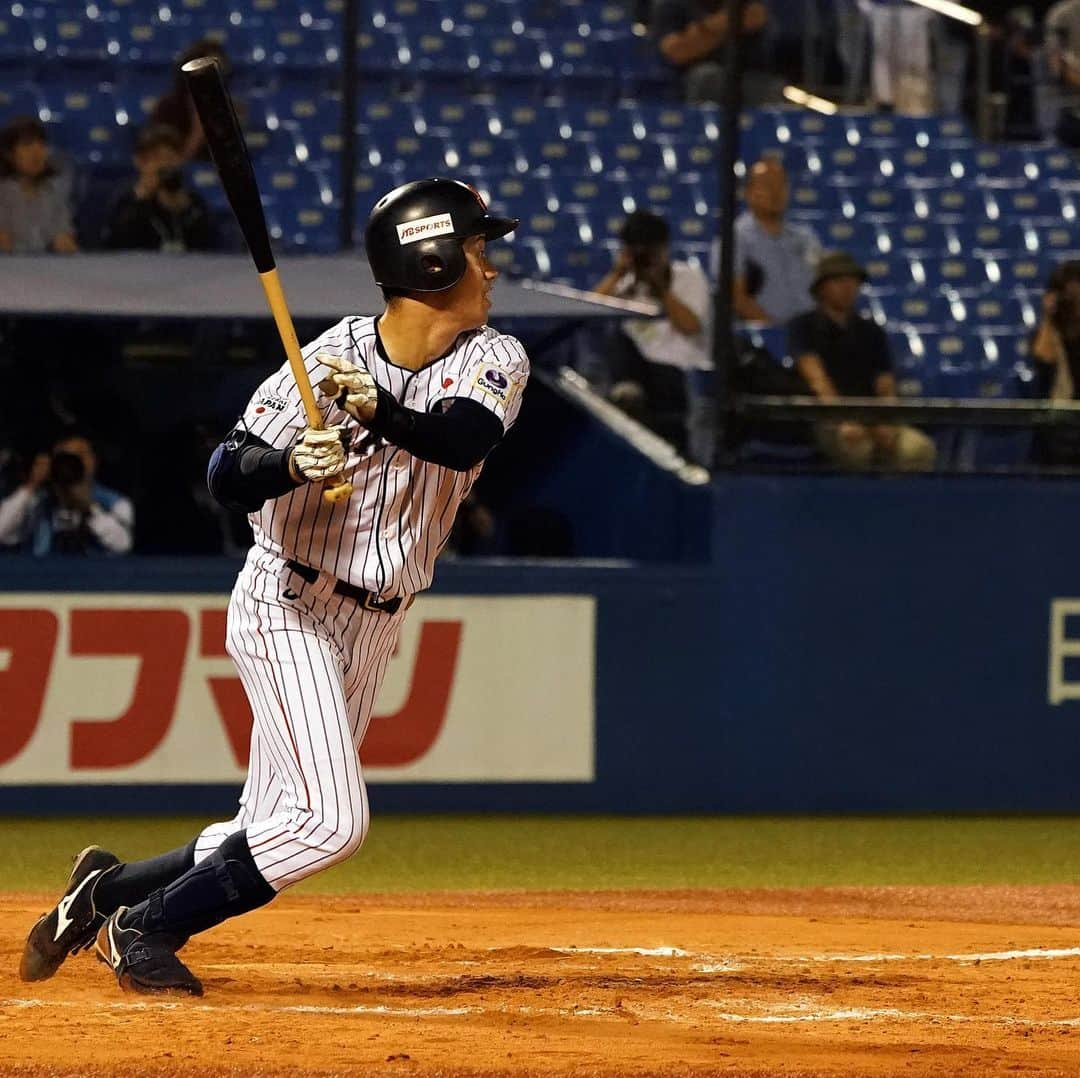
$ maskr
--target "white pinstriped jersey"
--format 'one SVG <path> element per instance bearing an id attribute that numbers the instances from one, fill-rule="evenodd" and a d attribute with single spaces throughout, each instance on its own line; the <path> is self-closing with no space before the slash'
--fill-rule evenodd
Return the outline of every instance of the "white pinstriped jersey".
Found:
<path id="1" fill-rule="evenodd" d="M 326 397 L 319 401 L 325 425 L 346 425 L 352 436 L 344 475 L 355 485 L 351 499 L 332 506 L 322 499 L 322 484 L 306 484 L 266 504 L 250 516 L 258 546 L 365 588 L 385 598 L 416 593 L 430 586 L 435 561 L 450 533 L 456 513 L 482 469 L 482 463 L 463 473 L 421 460 L 371 434 Z M 471 398 L 495 413 L 507 431 L 517 417 L 530 365 L 521 343 L 486 326 L 459 335 L 448 353 L 414 372 L 390 362 L 379 338 L 374 316 L 343 318 L 302 351 L 313 386 L 334 372 L 316 360 L 319 353 L 333 354 L 367 370 L 379 386 L 407 408 L 428 413 L 453 398 Z M 248 431 L 278 449 L 293 444 L 307 424 L 299 392 L 286 363 L 257 388 L 242 417 Z"/>

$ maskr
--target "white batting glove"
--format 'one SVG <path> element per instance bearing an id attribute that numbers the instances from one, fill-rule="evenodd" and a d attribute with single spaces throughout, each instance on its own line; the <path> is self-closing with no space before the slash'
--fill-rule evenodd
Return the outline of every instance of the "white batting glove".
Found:
<path id="1" fill-rule="evenodd" d="M 321 390 L 329 396 L 333 396 L 340 407 L 360 423 L 365 423 L 373 419 L 378 401 L 376 384 L 369 372 L 333 355 L 318 354 L 316 360 L 336 372 L 319 383 Z"/>
<path id="2" fill-rule="evenodd" d="M 308 427 L 293 447 L 290 456 L 290 470 L 296 478 L 311 482 L 323 480 L 340 475 L 344 469 L 347 460 L 342 427 L 331 427 L 321 431 Z"/>

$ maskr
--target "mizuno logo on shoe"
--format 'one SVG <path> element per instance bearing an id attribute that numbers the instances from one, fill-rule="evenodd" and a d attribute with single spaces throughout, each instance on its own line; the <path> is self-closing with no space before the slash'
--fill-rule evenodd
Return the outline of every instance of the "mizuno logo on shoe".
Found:
<path id="1" fill-rule="evenodd" d="M 61 899 L 57 907 L 57 926 L 53 942 L 59 941 L 60 937 L 73 922 L 68 915 L 71 906 L 82 890 L 93 880 L 102 873 L 101 868 L 88 874 L 72 892 Z"/>
<path id="2" fill-rule="evenodd" d="M 116 925 L 114 919 L 110 919 L 108 923 L 109 957 L 110 964 L 114 970 L 119 966 L 122 957 L 122 953 L 114 934 Z"/>

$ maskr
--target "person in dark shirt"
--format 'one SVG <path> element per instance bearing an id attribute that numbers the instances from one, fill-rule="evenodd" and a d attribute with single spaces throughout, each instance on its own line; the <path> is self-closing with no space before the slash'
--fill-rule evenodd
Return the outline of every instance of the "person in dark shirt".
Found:
<path id="1" fill-rule="evenodd" d="M 185 188 L 182 169 L 182 143 L 179 133 L 170 126 L 155 124 L 143 130 L 137 138 L 134 159 L 137 176 L 134 184 L 120 195 L 112 207 L 103 232 L 103 243 L 107 248 L 168 251 L 209 250 L 217 246 L 216 230 L 205 203 L 199 194 Z"/>
<path id="2" fill-rule="evenodd" d="M 1038 326 L 1031 338 L 1030 353 L 1034 360 L 1035 390 L 1040 397 L 1057 401 L 1074 401 L 1080 399 L 1080 260 L 1069 260 L 1057 266 L 1048 279 L 1042 302 L 1042 311 Z M 1075 466 L 1080 463 L 1080 432 L 1068 425 L 1046 427 L 1036 431 L 1033 452 L 1036 463 L 1052 466 Z"/>
<path id="3" fill-rule="evenodd" d="M 196 111 L 181 70 L 184 64 L 194 59 L 208 57 L 216 58 L 226 81 L 231 70 L 231 65 L 221 45 L 211 39 L 201 39 L 188 46 L 175 61 L 172 86 L 157 102 L 151 114 L 151 123 L 172 126 L 180 134 L 182 161 L 209 160 L 209 155 L 201 123 Z M 242 114 L 239 102 L 234 102 Z"/>
<path id="4" fill-rule="evenodd" d="M 797 361 L 799 372 L 819 400 L 834 401 L 847 397 L 876 397 L 893 400 L 897 394 L 887 335 L 875 322 L 856 313 L 858 294 L 867 274 L 850 254 L 836 252 L 825 255 L 819 263 L 810 289 L 817 307 L 793 318 L 788 326 L 790 351 Z M 820 448 L 832 462 L 846 469 L 859 470 L 878 464 L 908 471 L 930 470 L 937 454 L 932 439 L 913 427 L 890 424 L 869 425 L 859 422 L 821 423 L 816 430 Z"/>
<path id="5" fill-rule="evenodd" d="M 686 99 L 692 102 L 722 102 L 726 93 L 724 67 L 728 31 L 727 16 L 722 0 L 653 0 L 651 30 L 662 57 L 683 73 Z M 781 80 L 772 72 L 766 53 L 764 33 L 768 20 L 768 9 L 761 0 L 750 0 L 744 8 L 740 34 L 744 65 L 743 96 L 745 105 L 758 105 L 778 100 Z"/>

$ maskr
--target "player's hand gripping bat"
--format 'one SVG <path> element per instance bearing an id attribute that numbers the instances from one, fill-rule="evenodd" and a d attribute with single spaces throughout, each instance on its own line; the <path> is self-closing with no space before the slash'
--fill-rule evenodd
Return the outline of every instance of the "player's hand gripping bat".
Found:
<path id="1" fill-rule="evenodd" d="M 322 418 L 301 353 L 274 259 L 257 184 L 246 145 L 232 101 L 215 58 L 203 57 L 184 64 L 182 70 L 202 124 L 205 137 L 224 189 L 253 259 L 303 403 L 309 427 L 323 429 Z M 348 499 L 352 492 L 352 485 L 342 478 L 328 480 L 322 496 L 330 503 Z"/>

